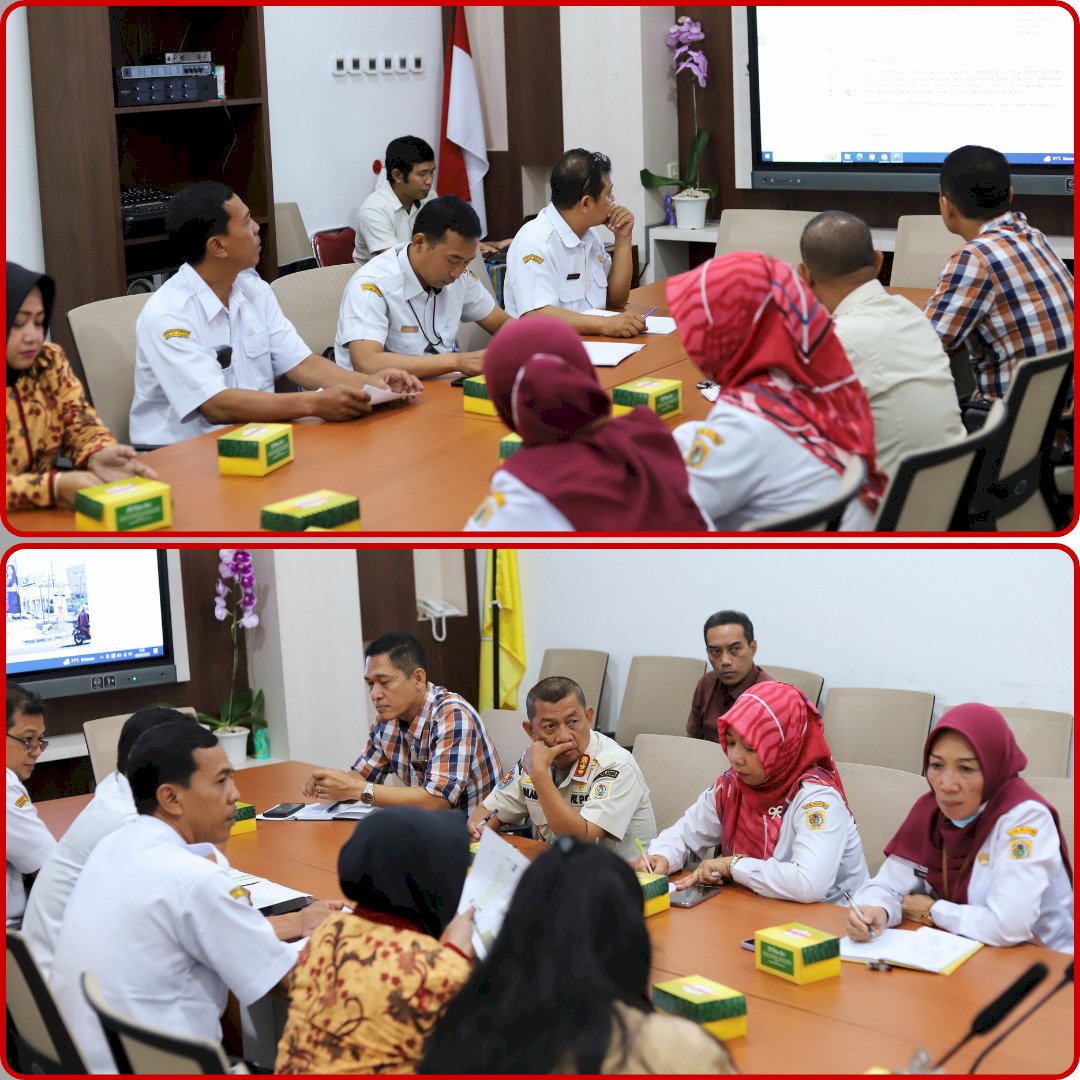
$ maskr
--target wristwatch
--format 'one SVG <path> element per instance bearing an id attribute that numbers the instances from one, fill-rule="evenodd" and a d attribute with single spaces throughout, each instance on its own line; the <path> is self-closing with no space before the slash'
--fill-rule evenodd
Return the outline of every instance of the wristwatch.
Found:
<path id="1" fill-rule="evenodd" d="M 366 806 L 373 806 L 375 802 L 375 785 L 373 781 L 368 780 L 359 798 L 360 803 Z"/>
<path id="2" fill-rule="evenodd" d="M 733 871 L 736 864 L 740 859 L 744 857 L 742 854 L 736 853 L 730 856 L 728 868 L 728 875 L 733 878 Z"/>

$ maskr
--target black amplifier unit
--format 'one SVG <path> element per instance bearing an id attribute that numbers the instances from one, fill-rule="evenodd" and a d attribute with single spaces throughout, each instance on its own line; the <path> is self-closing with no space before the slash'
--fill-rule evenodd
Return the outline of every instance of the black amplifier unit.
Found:
<path id="1" fill-rule="evenodd" d="M 164 217 L 171 194 L 155 187 L 142 186 L 121 189 L 121 210 L 123 233 L 126 238 L 157 233 L 164 230 Z"/>
<path id="2" fill-rule="evenodd" d="M 116 76 L 117 107 L 122 107 L 215 100 L 219 97 L 219 82 L 215 74 L 161 77 L 125 78 Z"/>

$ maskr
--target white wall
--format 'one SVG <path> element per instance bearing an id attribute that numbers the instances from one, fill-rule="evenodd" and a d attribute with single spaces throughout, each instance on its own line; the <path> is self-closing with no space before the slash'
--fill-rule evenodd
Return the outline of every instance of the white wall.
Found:
<path id="1" fill-rule="evenodd" d="M 600 151 L 612 159 L 615 199 L 635 214 L 634 243 L 643 245 L 645 225 L 663 220 L 663 199 L 655 192 L 644 191 L 637 177 L 643 166 L 662 174 L 668 162 L 677 160 L 677 121 L 672 56 L 663 39 L 674 18 L 673 7 L 565 7 L 560 10 L 564 146 Z"/>
<path id="2" fill-rule="evenodd" d="M 945 706 L 972 701 L 1073 712 L 1073 565 L 1066 553 L 1054 550 L 890 550 L 879 547 L 873 550 L 560 551 L 523 549 L 518 555 L 529 664 L 523 682 L 525 690 L 535 683 L 546 647 L 598 648 L 611 653 L 599 727 L 613 730 L 631 657 L 640 654 L 704 656 L 701 625 L 714 610 L 732 607 L 750 614 L 759 646 L 758 662 L 813 670 L 825 676 L 825 695 L 831 686 L 871 686 L 923 690 L 936 694 L 935 718 Z M 482 577 L 484 551 L 477 556 Z"/>
<path id="3" fill-rule="evenodd" d="M 6 21 L 6 258 L 33 269 L 44 269 L 44 262 L 30 75 L 26 9 L 20 8 L 10 12 Z"/>
<path id="4" fill-rule="evenodd" d="M 373 715 L 363 678 L 363 657 L 356 556 L 353 550 L 262 549 L 251 552 L 257 583 L 259 626 L 248 634 L 248 664 L 251 686 L 265 690 L 272 756 L 347 769 L 364 748 Z"/>
<path id="5" fill-rule="evenodd" d="M 389 140 L 403 134 L 418 135 L 438 150 L 443 58 L 440 8 L 436 7 L 279 7 L 264 7 L 274 193 L 276 202 L 298 202 L 308 232 L 351 223 L 350 213 L 371 192 L 374 180 L 371 163 L 382 158 Z M 330 72 L 333 54 L 420 53 L 424 59 L 423 74 L 335 76 Z"/>

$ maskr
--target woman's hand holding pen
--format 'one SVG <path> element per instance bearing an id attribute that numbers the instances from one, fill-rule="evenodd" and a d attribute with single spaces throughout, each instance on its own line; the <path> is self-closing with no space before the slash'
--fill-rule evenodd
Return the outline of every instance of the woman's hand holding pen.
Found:
<path id="1" fill-rule="evenodd" d="M 871 930 L 877 936 L 887 928 L 888 914 L 885 909 L 875 906 L 863 905 L 849 909 L 848 924 L 848 935 L 854 942 L 865 942 L 871 939 Z"/>

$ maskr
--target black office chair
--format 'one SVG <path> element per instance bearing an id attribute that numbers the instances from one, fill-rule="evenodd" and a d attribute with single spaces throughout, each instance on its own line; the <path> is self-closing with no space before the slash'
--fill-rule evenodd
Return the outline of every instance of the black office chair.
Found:
<path id="1" fill-rule="evenodd" d="M 969 513 L 970 526 L 973 530 L 1052 532 L 1067 525 L 1071 515 L 1061 522 L 1061 498 L 1055 480 L 1051 452 L 1070 386 L 1073 363 L 1073 348 L 1022 361 L 1017 368 L 1005 398 L 1008 407 L 1000 453 L 984 460 L 977 481 Z"/>

